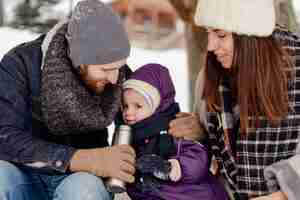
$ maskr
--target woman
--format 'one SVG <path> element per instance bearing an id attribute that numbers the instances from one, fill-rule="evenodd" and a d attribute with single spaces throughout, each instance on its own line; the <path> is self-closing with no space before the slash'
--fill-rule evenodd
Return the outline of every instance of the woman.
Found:
<path id="1" fill-rule="evenodd" d="M 275 27 L 275 14 L 273 0 L 260 0 L 242 1 L 228 0 L 224 1 L 216 0 L 202 0 L 198 2 L 194 23 L 208 30 L 207 63 L 199 73 L 197 95 L 198 99 L 196 105 L 200 116 L 200 120 L 207 130 L 210 146 L 221 176 L 225 181 L 234 199 L 251 199 L 260 200 L 275 199 L 279 200 L 292 199 L 298 199 L 300 195 L 300 131 L 299 127 L 300 123 L 300 85 L 298 76 L 300 76 L 300 38 L 289 32 Z"/>

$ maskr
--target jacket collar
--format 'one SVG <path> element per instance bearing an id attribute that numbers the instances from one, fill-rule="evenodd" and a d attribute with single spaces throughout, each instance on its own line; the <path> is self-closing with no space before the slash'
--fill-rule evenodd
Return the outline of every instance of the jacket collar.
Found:
<path id="1" fill-rule="evenodd" d="M 134 143 L 138 143 L 140 140 L 144 140 L 144 139 L 167 133 L 169 126 L 170 121 L 175 118 L 175 116 L 180 110 L 178 103 L 174 103 L 167 109 L 163 112 L 154 114 L 154 115 L 148 118 L 133 125 L 132 124 L 133 133 Z"/>

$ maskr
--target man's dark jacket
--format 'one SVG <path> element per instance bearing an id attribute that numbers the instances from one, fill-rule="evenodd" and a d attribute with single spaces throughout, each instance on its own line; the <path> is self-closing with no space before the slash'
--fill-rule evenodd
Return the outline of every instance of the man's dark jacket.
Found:
<path id="1" fill-rule="evenodd" d="M 90 148 L 107 146 L 108 131 L 106 129 L 69 135 L 52 135 L 42 119 L 41 105 L 39 96 L 41 91 L 41 69 L 43 53 L 41 48 L 45 35 L 42 35 L 36 40 L 26 43 L 20 45 L 10 51 L 5 55 L 0 63 L 0 156 L 0 160 L 5 160 L 19 165 L 37 168 L 46 172 L 66 172 L 71 158 L 76 149 L 83 148 Z"/>

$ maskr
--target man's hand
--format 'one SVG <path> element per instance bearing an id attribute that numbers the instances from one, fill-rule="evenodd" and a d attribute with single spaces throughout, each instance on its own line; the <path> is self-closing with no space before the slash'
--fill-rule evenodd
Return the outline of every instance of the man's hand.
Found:
<path id="1" fill-rule="evenodd" d="M 78 150 L 73 156 L 70 163 L 70 167 L 71 171 L 85 171 L 90 172 L 100 177 L 111 177 L 119 179 L 123 181 L 131 183 L 134 182 L 134 178 L 133 174 L 135 173 L 135 153 L 132 147 L 128 145 L 118 145 L 110 147 L 91 149 L 82 150 Z"/>
<path id="2" fill-rule="evenodd" d="M 276 192 L 269 195 L 255 198 L 251 198 L 250 200 L 288 200 L 287 196 L 282 192 L 280 191 L 278 192 Z"/>
<path id="3" fill-rule="evenodd" d="M 187 113 L 181 112 L 176 115 L 176 119 L 172 120 L 169 125 L 169 133 L 175 137 L 178 138 L 183 138 L 193 140 L 198 140 L 204 137 L 205 137 L 204 129 L 201 125 L 199 120 L 199 116 L 195 113 Z"/>

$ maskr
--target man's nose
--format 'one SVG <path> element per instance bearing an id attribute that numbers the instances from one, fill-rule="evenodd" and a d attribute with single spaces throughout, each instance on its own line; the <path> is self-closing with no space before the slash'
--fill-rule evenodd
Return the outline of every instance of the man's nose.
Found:
<path id="1" fill-rule="evenodd" d="M 108 81 L 113 84 L 116 84 L 118 80 L 119 70 L 114 70 L 108 73 Z"/>

